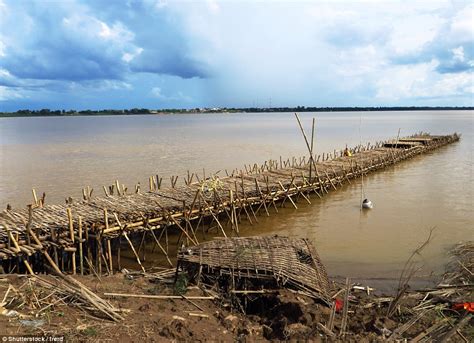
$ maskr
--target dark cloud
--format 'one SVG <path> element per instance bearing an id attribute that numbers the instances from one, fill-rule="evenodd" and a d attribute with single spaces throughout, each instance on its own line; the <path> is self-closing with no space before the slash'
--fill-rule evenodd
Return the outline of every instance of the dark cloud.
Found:
<path id="1" fill-rule="evenodd" d="M 445 42 L 437 40 L 427 45 L 417 53 L 395 56 L 390 59 L 393 64 L 406 65 L 429 62 L 435 59 L 438 63 L 438 65 L 435 70 L 440 73 L 460 73 L 472 70 L 474 69 L 474 55 L 472 47 L 474 43 L 470 44 L 457 44 L 450 42 Z"/>
<path id="2" fill-rule="evenodd" d="M 35 54 L 27 54 L 17 55 L 14 60 L 10 59 L 3 64 L 5 68 L 18 78 L 27 79 L 60 80 L 78 81 L 100 79 L 120 79 L 123 75 L 125 70 L 123 64 L 118 61 L 112 60 L 98 56 L 87 56 L 87 54 L 77 55 L 72 55 L 67 52 L 63 54 L 57 52 L 54 54 L 45 53 L 41 55 Z"/>
<path id="3" fill-rule="evenodd" d="M 193 106 L 247 105 L 270 98 L 280 105 L 344 103 L 348 105 L 372 103 L 374 97 L 398 105 L 418 94 L 465 94 L 464 99 L 471 99 L 469 74 L 472 70 L 473 50 L 474 45 L 463 8 L 446 5 L 433 12 L 432 6 L 406 3 L 406 7 L 389 3 L 365 4 L 347 1 L 339 4 L 310 2 L 268 4 L 264 2 L 195 2 L 147 0 L 63 0 L 59 1 L 1 0 L 7 4 L 0 8 L 0 85 L 9 90 L 2 97 L 17 103 L 32 101 L 39 103 L 62 101 L 71 107 L 134 106 L 166 107 L 180 106 L 189 99 Z M 446 85 L 455 84 L 450 91 L 446 91 Z"/>
<path id="4" fill-rule="evenodd" d="M 450 62 L 445 62 L 439 65 L 436 69 L 439 73 L 458 73 L 470 71 L 474 70 L 474 65 L 471 64 L 463 61 L 452 61 Z"/>
<path id="5" fill-rule="evenodd" d="M 156 14 L 154 10 L 146 7 L 143 3 L 131 2 L 126 4 L 107 6 L 110 2 L 96 2 L 92 8 L 72 1 L 63 6 L 51 6 L 50 2 L 36 3 L 29 6 L 22 2 L 17 3 L 10 0 L 7 4 L 9 17 L 2 27 L 2 35 L 9 34 L 6 46 L 7 54 L 1 60 L 1 66 L 17 78 L 24 79 L 81 81 L 92 80 L 114 80 L 123 79 L 132 72 L 142 72 L 173 75 L 185 78 L 198 77 L 202 78 L 207 76 L 204 65 L 187 53 L 185 39 L 178 31 L 175 24 L 168 23 L 166 12 Z"/>
<path id="6" fill-rule="evenodd" d="M 210 75 L 205 65 L 194 60 L 184 55 L 177 53 L 169 53 L 165 55 L 160 54 L 159 51 L 153 50 L 144 50 L 139 56 L 132 61 L 131 66 L 132 71 L 162 74 L 175 75 L 184 78 L 192 78 L 194 77 L 205 78 Z"/>
<path id="7" fill-rule="evenodd" d="M 130 67 L 133 72 L 140 72 L 172 75 L 187 79 L 195 77 L 200 78 L 206 78 L 211 75 L 210 67 L 194 56 L 194 51 L 190 44 L 189 33 L 184 31 L 184 26 L 178 15 L 169 8 L 164 2 L 156 1 L 142 1 L 134 0 L 118 2 L 111 6 L 109 1 L 105 0 L 93 1 L 88 1 L 88 4 L 104 17 L 110 20 L 119 20 L 125 23 L 130 30 L 134 32 L 134 44 L 144 50 L 130 62 Z"/>

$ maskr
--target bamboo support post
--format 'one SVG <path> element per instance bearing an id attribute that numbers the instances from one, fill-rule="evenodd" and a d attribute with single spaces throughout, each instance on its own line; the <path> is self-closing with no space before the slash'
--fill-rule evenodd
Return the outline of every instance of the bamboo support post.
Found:
<path id="1" fill-rule="evenodd" d="M 37 206 L 38 204 L 38 200 L 36 192 L 36 191 L 33 187 L 32 192 L 34 203 L 34 205 Z"/>
<path id="2" fill-rule="evenodd" d="M 69 208 L 67 208 L 67 212 L 69 228 L 70 238 L 73 245 L 75 240 L 74 233 L 73 221 L 71 209 Z M 72 268 L 73 275 L 77 274 L 76 273 L 76 265 L 75 252 L 72 252 L 71 254 Z"/>
<path id="3" fill-rule="evenodd" d="M 143 272 L 145 272 L 145 268 L 144 268 L 136 251 L 133 245 L 126 232 L 123 232 L 123 236 L 125 237 L 131 248 L 133 253 L 134 253 L 136 259 Z"/>
<path id="4" fill-rule="evenodd" d="M 115 187 L 117 191 L 117 193 L 120 197 L 122 194 L 122 192 L 120 188 L 120 184 L 118 180 L 115 180 Z"/>
<path id="5" fill-rule="evenodd" d="M 198 243 L 191 237 L 189 235 L 176 220 L 166 209 L 166 208 L 161 205 L 157 200 L 155 200 L 156 204 L 165 212 L 165 214 L 185 235 L 194 245 L 198 245 Z"/>
<path id="6" fill-rule="evenodd" d="M 107 248 L 108 258 L 110 274 L 113 275 L 113 262 L 112 257 L 111 240 L 109 239 L 107 239 Z"/>
<path id="7" fill-rule="evenodd" d="M 79 255 L 80 267 L 80 271 L 81 275 L 84 275 L 83 262 L 83 239 L 82 222 L 82 218 L 80 215 L 78 218 L 78 226 L 79 244 Z"/>

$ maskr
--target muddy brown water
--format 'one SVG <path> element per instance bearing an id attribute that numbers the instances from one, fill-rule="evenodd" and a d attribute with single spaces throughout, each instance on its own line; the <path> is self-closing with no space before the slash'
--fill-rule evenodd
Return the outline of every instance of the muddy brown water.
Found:
<path id="1" fill-rule="evenodd" d="M 410 254 L 427 236 L 430 228 L 435 227 L 433 240 L 418 260 L 423 267 L 420 275 L 441 272 L 447 260 L 446 252 L 454 243 L 474 238 L 473 192 L 474 184 L 473 171 L 474 111 L 419 111 L 413 112 L 301 113 L 303 123 L 309 131 L 312 117 L 316 117 L 316 154 L 348 146 L 396 137 L 400 127 L 402 136 L 425 130 L 434 134 L 462 133 L 461 141 L 373 174 L 349 184 L 321 199 L 313 197 L 311 205 L 299 201 L 298 210 L 288 207 L 280 209 L 277 215 L 273 210 L 270 217 L 260 216 L 257 226 L 242 222 L 240 228 L 242 235 L 275 234 L 308 237 L 313 241 L 330 275 L 385 279 L 396 278 Z M 185 175 L 187 170 L 202 174 L 204 166 L 207 174 L 221 170 L 219 175 L 225 175 L 224 169 L 242 168 L 246 164 L 306 154 L 306 148 L 292 113 L 238 114 L 195 114 L 183 115 L 11 118 L 0 118 L 0 207 L 9 204 L 17 208 L 31 202 L 31 188 L 47 193 L 47 203 L 62 202 L 69 196 L 80 200 L 82 187 L 93 186 L 95 195 L 101 192 L 102 185 L 111 184 L 116 179 L 132 188 L 138 181 L 146 189 L 148 176 L 159 173 L 169 185 L 169 175 Z M 370 198 L 375 205 L 373 210 L 361 213 L 359 206 L 361 195 Z M 149 245 L 147 251 L 147 265 L 153 265 L 162 258 Z M 129 267 L 136 267 L 129 256 Z"/>

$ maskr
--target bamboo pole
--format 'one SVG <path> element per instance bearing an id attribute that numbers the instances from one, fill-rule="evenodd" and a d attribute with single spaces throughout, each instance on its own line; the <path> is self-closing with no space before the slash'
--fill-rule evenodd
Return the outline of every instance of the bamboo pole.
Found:
<path id="1" fill-rule="evenodd" d="M 185 235 L 194 245 L 198 245 L 198 243 L 194 241 L 194 239 L 190 236 L 189 235 L 176 220 L 166 209 L 166 208 L 161 205 L 157 200 L 155 200 L 156 204 L 162 209 L 171 221 L 175 222 L 174 223 Z"/>
<path id="2" fill-rule="evenodd" d="M 117 223 L 121 229 L 122 234 L 126 239 L 130 246 L 135 256 L 137 261 L 141 268 L 144 273 L 145 271 L 145 270 L 134 247 L 126 232 L 124 231 L 125 229 L 125 227 L 123 227 L 116 213 L 114 213 L 114 216 L 117 222 Z"/>
<path id="3" fill-rule="evenodd" d="M 159 241 L 156 236 L 153 229 L 149 228 L 151 229 L 149 229 L 152 234 L 153 237 L 156 243 L 162 252 L 164 254 L 167 261 L 170 266 L 173 267 L 173 265 L 170 259 L 169 258 L 168 254 Z"/>
<path id="4" fill-rule="evenodd" d="M 80 267 L 80 271 L 81 275 L 84 275 L 83 264 L 83 249 L 82 226 L 82 218 L 80 215 L 78 218 L 78 225 L 79 243 L 79 253 Z"/>
<path id="5" fill-rule="evenodd" d="M 212 211 L 211 207 L 204 198 L 201 193 L 199 194 L 202 200 L 206 206 L 207 210 L 209 210 L 209 212 L 213 218 L 216 222 L 219 228 L 220 228 L 223 235 L 223 236 L 227 238 L 227 236 L 224 229 L 220 223 L 218 219 L 214 214 Z"/>
<path id="6" fill-rule="evenodd" d="M 310 184 L 312 181 L 312 165 L 314 161 L 313 156 L 314 135 L 315 131 L 315 119 L 313 116 L 312 125 L 312 132 L 311 139 L 310 156 L 310 160 L 309 179 Z"/>
<path id="7" fill-rule="evenodd" d="M 184 296 L 186 297 L 179 295 L 152 295 L 132 294 L 110 293 L 104 293 L 105 296 L 120 297 L 146 298 L 147 299 L 168 299 L 199 300 L 212 300 L 216 298 L 213 296 Z"/>
<path id="8" fill-rule="evenodd" d="M 17 241 L 13 235 L 8 225 L 5 222 L 4 226 L 7 232 L 10 239 L 13 243 L 17 251 L 17 253 L 20 253 L 22 251 Z M 23 259 L 24 264 L 28 271 L 31 275 L 34 275 L 34 273 L 29 263 L 26 259 Z"/>
<path id="9" fill-rule="evenodd" d="M 126 232 L 123 232 L 123 236 L 125 237 L 131 248 L 133 253 L 134 253 L 135 257 L 143 272 L 145 273 L 145 269 L 142 264 L 138 255 L 133 245 Z"/>
<path id="10" fill-rule="evenodd" d="M 109 261 L 109 266 L 110 274 L 113 275 L 113 267 L 112 252 L 110 239 L 107 239 L 107 249 Z"/>
<path id="11" fill-rule="evenodd" d="M 32 193 L 34 201 L 34 205 L 37 206 L 38 204 L 38 200 L 36 192 L 36 191 L 33 187 L 32 192 Z"/>
<path id="12" fill-rule="evenodd" d="M 115 184 L 117 191 L 117 193 L 120 197 L 122 194 L 122 192 L 120 188 L 120 184 L 118 180 L 115 180 Z"/>
<path id="13" fill-rule="evenodd" d="M 69 227 L 70 238 L 72 242 L 73 246 L 74 244 L 74 233 L 73 222 L 72 213 L 70 208 L 67 208 L 68 221 Z M 76 267 L 75 252 L 72 252 L 71 255 L 72 263 L 73 275 L 76 275 Z"/>
<path id="14" fill-rule="evenodd" d="M 284 190 L 285 197 L 282 202 L 282 205 L 280 206 L 283 206 L 284 202 L 285 199 L 289 199 L 292 204 L 296 210 L 297 209 L 299 208 L 297 206 L 291 197 L 289 193 L 290 188 L 286 189 L 285 188 L 281 182 L 282 181 L 278 181 L 278 182 L 283 192 Z"/>
<path id="15" fill-rule="evenodd" d="M 41 242 L 36 235 L 32 230 L 30 230 L 30 234 L 33 239 L 36 243 L 36 244 L 40 246 L 41 249 L 44 249 L 43 253 L 46 258 L 56 272 L 57 273 L 60 275 L 62 275 L 63 274 L 57 265 L 53 260 Z"/>

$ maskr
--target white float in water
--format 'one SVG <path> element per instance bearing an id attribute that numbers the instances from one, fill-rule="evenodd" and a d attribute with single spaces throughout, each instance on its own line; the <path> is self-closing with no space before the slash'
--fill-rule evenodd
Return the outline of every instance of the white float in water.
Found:
<path id="1" fill-rule="evenodd" d="M 368 209 L 372 209 L 373 208 L 373 204 L 370 200 L 366 199 L 364 199 L 362 203 L 362 208 Z"/>

